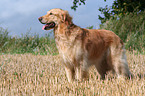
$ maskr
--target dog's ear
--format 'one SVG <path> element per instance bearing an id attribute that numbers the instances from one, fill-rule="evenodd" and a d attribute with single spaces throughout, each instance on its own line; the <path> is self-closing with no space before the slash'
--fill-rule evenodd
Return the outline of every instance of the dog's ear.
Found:
<path id="1" fill-rule="evenodd" d="M 72 22 L 72 18 L 69 14 L 68 11 L 64 11 L 62 15 L 61 13 L 62 17 L 61 15 L 62 19 L 62 23 L 63 22 L 68 24 Z"/>

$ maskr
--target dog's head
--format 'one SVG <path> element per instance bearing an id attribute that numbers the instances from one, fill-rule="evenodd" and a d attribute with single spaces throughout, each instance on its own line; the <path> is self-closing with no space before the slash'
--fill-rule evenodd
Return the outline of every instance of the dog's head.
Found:
<path id="1" fill-rule="evenodd" d="M 69 16 L 68 11 L 67 11 L 60 9 L 52 9 L 48 11 L 46 15 L 43 16 L 38 18 L 41 23 L 44 24 L 45 24 L 42 29 L 45 30 L 49 30 L 57 27 L 59 24 L 64 23 L 69 24 L 70 21 L 71 23 L 72 18 Z"/>

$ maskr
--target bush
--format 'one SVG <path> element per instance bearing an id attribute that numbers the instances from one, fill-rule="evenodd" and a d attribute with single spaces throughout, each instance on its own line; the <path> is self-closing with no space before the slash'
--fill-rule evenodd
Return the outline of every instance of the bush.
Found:
<path id="1" fill-rule="evenodd" d="M 111 19 L 104 24 L 99 26 L 101 27 L 99 28 L 104 29 L 110 30 L 116 33 L 125 43 L 127 49 L 130 50 L 139 50 L 137 51 L 142 52 L 145 48 L 145 22 L 144 23 L 145 19 L 145 10 L 144 12 L 136 13 L 130 13 L 129 15 L 125 15 L 125 16 L 119 19 L 118 18 L 114 19 Z"/>
<path id="2" fill-rule="evenodd" d="M 21 54 L 28 53 L 39 54 L 44 55 L 49 54 L 53 55 L 58 54 L 57 49 L 56 47 L 54 38 L 50 38 L 50 36 L 51 35 L 47 34 L 43 37 L 39 37 L 39 35 L 30 36 L 28 32 L 26 35 L 22 35 L 21 38 L 16 37 L 12 37 L 8 35 L 8 31 L 2 28 L 1 27 L 0 34 L 0 53 L 7 53 L 14 54 L 12 53 Z"/>

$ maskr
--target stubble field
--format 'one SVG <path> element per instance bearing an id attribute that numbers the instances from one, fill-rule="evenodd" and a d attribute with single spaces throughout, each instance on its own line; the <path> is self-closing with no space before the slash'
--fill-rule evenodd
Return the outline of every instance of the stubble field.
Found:
<path id="1" fill-rule="evenodd" d="M 145 55 L 135 55 L 135 53 L 131 53 L 127 52 L 128 61 L 129 65 L 131 71 L 134 76 L 134 80 L 126 80 L 122 78 L 118 79 L 115 75 L 113 79 L 113 77 L 111 73 L 110 73 L 106 76 L 106 80 L 103 81 L 98 78 L 100 78 L 97 72 L 93 66 L 90 69 L 89 73 L 90 73 L 88 81 L 85 81 L 79 82 L 76 80 L 70 84 L 67 80 L 64 68 L 65 67 L 61 64 L 59 55 L 55 56 L 37 55 L 27 54 L 19 55 L 21 54 L 9 55 L 0 55 L 0 95 L 3 96 L 56 96 L 88 96 L 144 96 L 145 94 Z"/>

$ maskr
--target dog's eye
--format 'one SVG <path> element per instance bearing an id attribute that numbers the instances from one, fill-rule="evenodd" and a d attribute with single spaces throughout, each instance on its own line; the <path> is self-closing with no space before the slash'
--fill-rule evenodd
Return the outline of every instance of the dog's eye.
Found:
<path id="1" fill-rule="evenodd" d="M 49 14 L 52 15 L 52 13 Z"/>

